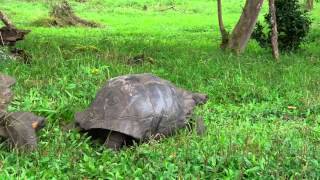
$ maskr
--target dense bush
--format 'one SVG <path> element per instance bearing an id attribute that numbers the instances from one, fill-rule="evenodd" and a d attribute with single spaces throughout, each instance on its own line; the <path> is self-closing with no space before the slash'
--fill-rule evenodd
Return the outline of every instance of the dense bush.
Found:
<path id="1" fill-rule="evenodd" d="M 300 45 L 304 40 L 310 29 L 311 21 L 307 12 L 303 11 L 300 5 L 298 0 L 275 0 L 276 11 L 276 15 L 278 28 L 278 37 L 279 49 L 282 51 L 292 51 L 298 49 Z M 271 47 L 271 32 L 270 13 L 267 13 L 264 17 L 267 27 L 263 27 L 262 23 L 258 22 L 252 36 L 252 38 L 257 40 L 261 47 Z"/>

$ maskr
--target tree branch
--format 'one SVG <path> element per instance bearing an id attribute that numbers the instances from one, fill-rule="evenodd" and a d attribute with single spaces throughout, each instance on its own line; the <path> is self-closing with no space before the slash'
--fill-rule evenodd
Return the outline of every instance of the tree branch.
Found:
<path id="1" fill-rule="evenodd" d="M 2 11 L 0 11 L 0 19 L 5 25 L 7 27 L 10 29 L 16 29 L 16 28 L 12 23 Z"/>
<path id="2" fill-rule="evenodd" d="M 222 38 L 222 41 L 220 47 L 223 49 L 225 49 L 227 46 L 229 39 L 229 34 L 226 30 L 224 26 L 222 14 L 222 9 L 221 0 L 217 0 L 218 14 L 219 27 Z"/>

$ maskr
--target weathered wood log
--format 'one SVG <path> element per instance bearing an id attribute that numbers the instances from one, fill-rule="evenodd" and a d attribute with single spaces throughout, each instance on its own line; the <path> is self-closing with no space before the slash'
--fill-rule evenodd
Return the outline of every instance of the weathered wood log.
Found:
<path id="1" fill-rule="evenodd" d="M 31 31 L 29 30 L 21 30 L 16 28 L 8 17 L 1 11 L 0 12 L 0 21 L 2 21 L 5 26 L 1 28 L 0 29 L 0 46 L 10 46 L 8 55 L 14 59 L 22 60 L 25 63 L 30 63 L 31 59 L 31 55 L 30 55 L 23 50 L 21 49 L 14 48 L 16 42 L 24 39 L 26 35 Z M 0 95 L 0 102 L 1 100 L 1 93 Z M 0 103 L 0 108 L 1 106 L 1 101 Z"/>
<path id="2" fill-rule="evenodd" d="M 17 41 L 22 40 L 24 39 L 25 35 L 26 35 L 31 31 L 27 30 L 20 30 L 16 28 L 8 17 L 1 11 L 0 12 L 0 19 L 4 24 L 5 26 L 1 28 L 0 29 L 0 46 L 14 46 Z"/>
<path id="3" fill-rule="evenodd" d="M 29 30 L 21 30 L 14 28 L 13 29 L 6 26 L 0 29 L 0 45 L 3 46 L 14 46 L 16 42 L 24 39 L 26 35 L 31 31 Z"/>
<path id="4" fill-rule="evenodd" d="M 51 17 L 53 17 L 53 21 L 55 21 L 51 23 L 54 25 L 63 27 L 64 26 L 79 26 L 96 27 L 100 27 L 100 25 L 94 22 L 88 21 L 76 16 L 71 7 L 67 1 L 62 1 L 62 2 L 54 6 L 53 7 L 52 11 L 50 14 Z"/>
<path id="5" fill-rule="evenodd" d="M 0 19 L 5 25 L 7 27 L 10 29 L 14 29 L 15 27 L 12 23 L 2 11 L 0 11 Z"/>

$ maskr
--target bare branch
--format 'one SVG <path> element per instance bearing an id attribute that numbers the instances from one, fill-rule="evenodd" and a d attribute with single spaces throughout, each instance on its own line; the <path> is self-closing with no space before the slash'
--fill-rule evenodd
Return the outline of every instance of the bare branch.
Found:
<path id="1" fill-rule="evenodd" d="M 15 27 L 12 23 L 2 11 L 0 11 L 0 19 L 5 25 L 6 26 L 10 29 L 15 29 Z"/>

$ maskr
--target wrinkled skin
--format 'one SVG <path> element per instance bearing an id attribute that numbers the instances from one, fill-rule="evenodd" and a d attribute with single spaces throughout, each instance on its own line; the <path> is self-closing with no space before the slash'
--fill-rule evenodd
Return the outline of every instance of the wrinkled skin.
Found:
<path id="1" fill-rule="evenodd" d="M 11 113 L 6 111 L 8 105 L 12 98 L 13 94 L 10 88 L 16 81 L 12 77 L 4 75 L 0 73 L 0 136 L 8 139 L 12 147 L 17 147 L 21 149 L 32 150 L 36 148 L 37 144 L 36 131 L 43 127 L 45 122 L 45 118 L 37 116 L 32 113 L 28 112 L 13 112 Z"/>
<path id="2" fill-rule="evenodd" d="M 179 129 L 187 127 L 191 118 L 196 121 L 195 125 L 199 134 L 204 134 L 205 128 L 202 118 L 194 118 L 193 111 L 196 105 L 203 105 L 207 100 L 207 96 L 203 94 L 193 93 L 176 87 L 168 81 L 159 78 L 150 74 L 133 74 L 135 75 L 122 76 L 111 79 L 107 83 L 97 94 L 96 98 L 88 109 L 82 112 L 76 113 L 75 117 L 76 125 L 84 131 L 88 131 L 94 129 L 105 129 L 111 132 L 106 140 L 105 144 L 110 148 L 117 149 L 124 143 L 124 135 L 135 139 L 139 141 L 144 141 L 156 136 L 168 136 L 172 135 Z"/>
<path id="3" fill-rule="evenodd" d="M 0 118 L 1 122 L 0 131 L 0 135 L 5 138 L 8 138 L 12 147 L 16 147 L 21 149 L 34 150 L 37 146 L 37 142 L 36 131 L 40 129 L 44 126 L 45 120 L 45 118 L 37 116 L 32 113 L 28 112 L 22 112 L 6 113 L 2 112 L 2 118 Z"/>

